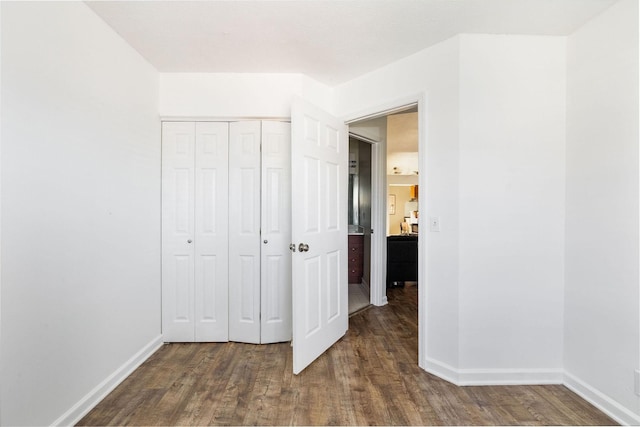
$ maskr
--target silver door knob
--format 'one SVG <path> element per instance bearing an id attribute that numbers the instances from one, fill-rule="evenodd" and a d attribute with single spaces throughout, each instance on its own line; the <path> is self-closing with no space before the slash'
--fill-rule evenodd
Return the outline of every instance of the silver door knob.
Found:
<path id="1" fill-rule="evenodd" d="M 267 242 L 269 241 L 265 239 L 263 242 L 265 244 L 269 243 Z"/>
<path id="2" fill-rule="evenodd" d="M 309 250 L 309 246 L 308 244 L 300 243 L 298 249 L 301 252 L 307 252 Z"/>
<path id="3" fill-rule="evenodd" d="M 190 239 L 186 241 L 188 242 L 186 243 L 192 243 L 192 240 Z"/>

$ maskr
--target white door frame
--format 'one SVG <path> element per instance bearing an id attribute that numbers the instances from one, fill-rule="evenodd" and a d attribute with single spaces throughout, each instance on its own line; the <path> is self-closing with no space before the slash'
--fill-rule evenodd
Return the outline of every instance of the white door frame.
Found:
<path id="1" fill-rule="evenodd" d="M 415 95 L 401 98 L 382 104 L 372 106 L 353 114 L 342 117 L 347 125 L 357 122 L 389 115 L 412 105 L 417 105 L 418 111 L 419 178 L 420 200 L 428 201 L 427 174 L 427 93 L 423 92 Z M 372 144 L 372 225 L 374 231 L 371 243 L 371 259 L 386 259 L 386 218 L 387 190 L 386 167 L 386 136 Z M 426 333 L 427 329 L 426 300 L 428 289 L 426 266 L 428 258 L 427 230 L 424 226 L 419 228 L 418 253 L 418 363 L 421 368 L 426 369 Z M 371 274 L 370 293 L 371 303 L 378 306 L 387 304 L 386 289 L 386 263 L 371 263 Z"/>

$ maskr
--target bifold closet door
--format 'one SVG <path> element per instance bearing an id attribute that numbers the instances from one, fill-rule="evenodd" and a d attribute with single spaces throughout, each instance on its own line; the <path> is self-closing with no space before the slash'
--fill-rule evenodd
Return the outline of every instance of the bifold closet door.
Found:
<path id="1" fill-rule="evenodd" d="M 164 122 L 162 130 L 162 320 L 164 341 L 171 342 L 228 341 L 228 296 L 227 292 L 228 270 L 228 123 Z"/>
<path id="2" fill-rule="evenodd" d="M 229 311 L 230 315 L 229 340 L 253 343 L 267 343 L 289 341 L 292 335 L 291 312 L 291 254 L 288 247 L 291 242 L 291 229 L 290 124 L 282 122 L 260 121 L 230 123 L 230 140 L 229 169 L 230 179 L 229 210 L 231 219 L 229 241 Z"/>
<path id="3" fill-rule="evenodd" d="M 229 158 L 229 216 L 230 220 L 229 233 L 229 340 L 250 343 L 260 343 L 260 301 L 261 285 L 260 281 L 261 261 L 260 223 L 261 187 L 261 121 L 243 121 L 230 123 Z"/>
<path id="4" fill-rule="evenodd" d="M 173 342 L 189 342 L 195 340 L 194 317 L 194 246 L 192 241 L 194 237 L 195 145 L 195 123 L 163 123 L 162 128 L 162 303 L 163 340 Z"/>
<path id="5" fill-rule="evenodd" d="M 285 122 L 266 121 L 262 123 L 262 209 L 261 220 L 262 242 L 261 261 L 261 343 L 289 341 L 292 337 L 292 321 L 291 254 L 289 247 L 291 240 L 291 125 Z"/>
<path id="6" fill-rule="evenodd" d="M 229 195 L 228 170 L 228 152 L 229 130 L 227 123 L 207 122 L 196 122 L 195 177 L 195 315 L 195 337 L 197 342 L 228 341 L 228 255 L 229 229 L 228 206 Z"/>

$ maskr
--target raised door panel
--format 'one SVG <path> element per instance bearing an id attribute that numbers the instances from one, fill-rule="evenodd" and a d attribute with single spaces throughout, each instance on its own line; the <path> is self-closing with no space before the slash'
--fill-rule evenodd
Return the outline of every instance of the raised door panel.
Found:
<path id="1" fill-rule="evenodd" d="M 261 283 L 261 342 L 266 343 L 287 341 L 291 340 L 292 334 L 291 281 L 291 254 L 289 247 L 291 240 L 291 148 L 290 123 L 264 121 L 262 125 L 262 200 L 261 215 L 262 247 L 261 256 L 262 260 Z"/>
<path id="2" fill-rule="evenodd" d="M 193 123 L 165 122 L 162 126 L 162 292 L 162 321 L 163 339 L 167 342 L 190 342 L 195 340 L 194 325 L 194 199 L 195 195 L 194 174 L 195 127 Z"/>
<path id="3" fill-rule="evenodd" d="M 260 243 L 261 164 L 261 122 L 256 121 L 230 123 L 229 164 L 229 340 L 252 343 L 260 343 Z"/>
<path id="4" fill-rule="evenodd" d="M 195 181 L 196 185 L 195 212 L 195 342 L 228 341 L 228 230 L 229 226 L 228 211 L 229 196 L 228 191 L 228 149 L 229 127 L 228 123 L 208 122 L 197 122 L 195 126 Z"/>

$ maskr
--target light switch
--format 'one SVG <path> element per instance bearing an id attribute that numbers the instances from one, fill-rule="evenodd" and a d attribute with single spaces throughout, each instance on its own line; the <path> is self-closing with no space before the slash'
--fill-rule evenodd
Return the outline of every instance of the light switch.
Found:
<path id="1" fill-rule="evenodd" d="M 439 217 L 430 217 L 430 231 L 433 232 L 440 232 L 440 221 Z"/>

